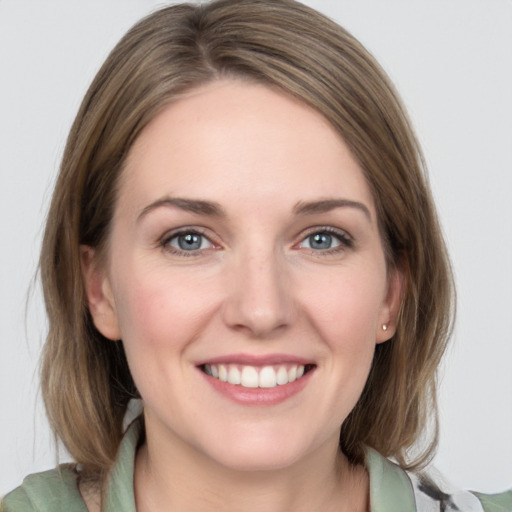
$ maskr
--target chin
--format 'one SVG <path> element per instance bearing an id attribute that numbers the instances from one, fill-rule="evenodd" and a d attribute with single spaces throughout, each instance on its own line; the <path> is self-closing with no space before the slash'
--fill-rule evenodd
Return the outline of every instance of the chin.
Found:
<path id="1" fill-rule="evenodd" d="M 246 450 L 242 453 L 234 453 L 226 454 L 216 461 L 227 469 L 243 472 L 255 472 L 276 471 L 291 467 L 300 461 L 301 457 L 296 454 L 278 453 L 270 450 L 263 452 L 260 450 L 254 451 L 250 450 Z"/>
<path id="2" fill-rule="evenodd" d="M 261 435 L 261 432 L 256 435 L 253 433 L 242 436 L 231 437 L 230 441 L 223 444 L 220 449 L 216 447 L 212 450 L 208 450 L 210 457 L 225 468 L 237 471 L 250 472 L 275 471 L 291 467 L 307 457 L 314 448 L 306 443 L 304 434 L 297 439 L 285 432 L 278 435 Z"/>

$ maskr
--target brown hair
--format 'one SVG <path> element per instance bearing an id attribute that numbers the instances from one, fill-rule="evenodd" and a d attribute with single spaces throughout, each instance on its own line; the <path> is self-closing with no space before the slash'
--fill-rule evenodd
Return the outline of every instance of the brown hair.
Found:
<path id="1" fill-rule="evenodd" d="M 338 25 L 312 9 L 291 0 L 220 0 L 204 5 L 174 5 L 158 11 L 136 24 L 114 48 L 89 88 L 71 130 L 47 220 L 40 262 L 49 326 L 42 367 L 43 395 L 51 426 L 86 474 L 99 482 L 114 462 L 122 434 L 122 423 L 129 399 L 137 395 L 120 342 L 107 341 L 95 328 L 88 311 L 80 265 L 80 244 L 104 249 L 116 201 L 116 186 L 130 147 L 149 121 L 182 92 L 221 77 L 239 77 L 276 87 L 318 110 L 331 122 L 358 161 L 373 192 L 388 264 L 402 271 L 406 281 L 396 334 L 390 341 L 377 346 L 369 379 L 358 403 L 342 426 L 340 447 L 352 461 L 361 462 L 365 444 L 409 467 L 427 461 L 437 445 L 436 372 L 452 326 L 453 287 L 449 264 L 424 169 L 421 151 L 400 100 L 385 73 L 359 42 Z M 408 455 L 433 415 L 435 428 L 413 460 Z"/>

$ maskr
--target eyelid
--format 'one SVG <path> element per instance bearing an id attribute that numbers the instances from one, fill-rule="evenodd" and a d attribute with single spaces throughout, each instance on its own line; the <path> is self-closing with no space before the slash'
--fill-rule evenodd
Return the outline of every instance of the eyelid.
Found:
<path id="1" fill-rule="evenodd" d="M 308 228 L 303 231 L 300 235 L 303 239 L 304 238 L 311 235 L 317 233 L 325 232 L 339 236 L 348 240 L 353 240 L 352 236 L 347 230 L 328 225 L 317 225 Z"/>
<path id="2" fill-rule="evenodd" d="M 207 251 L 220 249 L 222 245 L 215 241 L 215 237 L 210 234 L 207 228 L 195 226 L 183 226 L 165 232 L 157 241 L 157 245 L 166 251 L 180 255 L 190 256 L 199 255 Z M 321 250 L 309 249 L 316 254 L 327 254 L 339 252 L 352 248 L 354 245 L 354 239 L 350 233 L 343 229 L 327 225 L 316 225 L 308 228 L 300 233 L 298 242 L 293 247 L 301 249 L 300 244 L 304 242 L 308 237 L 317 233 L 327 233 L 336 237 L 339 241 L 339 245 L 333 248 Z M 169 244 L 170 240 L 183 234 L 196 234 L 205 237 L 213 247 L 188 251 L 174 247 Z"/>
<path id="3" fill-rule="evenodd" d="M 158 240 L 157 245 L 165 251 L 179 255 L 190 256 L 196 256 L 213 249 L 219 249 L 220 245 L 214 241 L 211 235 L 207 234 L 208 230 L 205 228 L 194 226 L 181 226 L 183 227 L 173 229 L 164 233 Z M 186 234 L 193 234 L 202 236 L 208 240 L 212 247 L 204 249 L 199 249 L 188 251 L 177 248 L 170 245 L 171 240 L 181 235 L 185 235 Z"/>
<path id="4" fill-rule="evenodd" d="M 346 230 L 329 226 L 324 226 L 320 225 L 318 226 L 314 226 L 307 229 L 301 233 L 299 241 L 296 245 L 300 245 L 302 243 L 309 237 L 318 233 L 325 233 L 337 237 L 340 243 L 339 245 L 333 248 L 322 250 L 317 250 L 311 249 L 311 251 L 317 254 L 325 254 L 334 253 L 352 248 L 354 245 L 354 238 Z"/>

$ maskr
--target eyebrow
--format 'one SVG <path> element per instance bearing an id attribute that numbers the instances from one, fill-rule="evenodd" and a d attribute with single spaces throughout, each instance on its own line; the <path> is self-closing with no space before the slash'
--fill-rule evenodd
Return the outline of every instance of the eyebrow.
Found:
<path id="1" fill-rule="evenodd" d="M 326 199 L 322 200 L 305 202 L 300 201 L 295 205 L 293 210 L 296 215 L 310 215 L 329 212 L 337 208 L 354 208 L 361 211 L 367 218 L 372 223 L 372 217 L 369 208 L 363 203 L 351 200 L 343 199 Z"/>
<path id="2" fill-rule="evenodd" d="M 196 214 L 215 217 L 224 218 L 227 216 L 225 211 L 218 203 L 204 200 L 169 197 L 165 197 L 157 200 L 145 207 L 137 217 L 137 222 L 150 212 L 161 207 L 173 207 Z M 311 215 L 329 212 L 337 208 L 354 208 L 360 210 L 367 218 L 371 223 L 372 219 L 371 214 L 367 206 L 362 203 L 356 201 L 344 199 L 325 199 L 322 200 L 306 202 L 300 201 L 294 207 L 292 212 L 296 215 Z"/>
<path id="3" fill-rule="evenodd" d="M 161 207 L 174 207 L 189 212 L 201 215 L 216 217 L 225 217 L 226 213 L 218 203 L 209 201 L 192 199 L 165 197 L 155 201 L 144 208 L 138 216 L 136 221 L 139 221 L 150 212 Z"/>

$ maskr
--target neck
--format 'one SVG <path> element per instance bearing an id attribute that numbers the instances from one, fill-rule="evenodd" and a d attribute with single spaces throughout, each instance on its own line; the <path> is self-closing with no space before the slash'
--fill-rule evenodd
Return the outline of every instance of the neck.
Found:
<path id="1" fill-rule="evenodd" d="M 150 439 L 137 452 L 135 471 L 135 493 L 138 512 L 205 512 L 210 510 L 257 512 L 286 512 L 292 510 L 299 512 L 315 510 L 343 512 L 366 512 L 369 508 L 369 486 L 367 473 L 363 467 L 350 465 L 337 447 L 337 440 L 332 440 L 313 453 L 299 461 L 284 468 L 259 471 L 241 471 L 223 466 L 201 453 L 195 452 L 188 446 L 174 446 L 165 450 L 159 442 L 155 447 Z"/>

